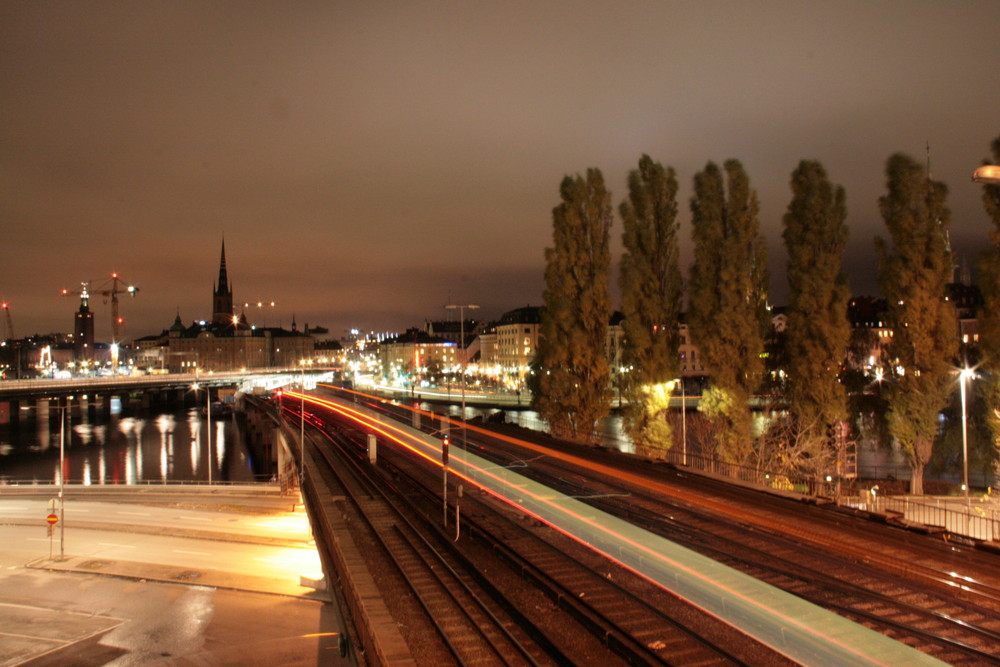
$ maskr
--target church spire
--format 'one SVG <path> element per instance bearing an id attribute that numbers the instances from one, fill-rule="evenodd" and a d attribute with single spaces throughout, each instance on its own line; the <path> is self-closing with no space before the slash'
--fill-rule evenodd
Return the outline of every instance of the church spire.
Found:
<path id="1" fill-rule="evenodd" d="M 224 237 L 222 241 L 219 275 L 217 292 L 224 293 L 228 291 L 228 280 L 226 267 L 225 246 Z"/>
<path id="2" fill-rule="evenodd" d="M 212 320 L 213 324 L 231 324 L 233 315 L 233 300 L 232 289 L 228 281 L 225 252 L 225 242 L 223 237 L 222 244 L 218 282 L 214 288 L 213 293 L 213 311 Z"/>

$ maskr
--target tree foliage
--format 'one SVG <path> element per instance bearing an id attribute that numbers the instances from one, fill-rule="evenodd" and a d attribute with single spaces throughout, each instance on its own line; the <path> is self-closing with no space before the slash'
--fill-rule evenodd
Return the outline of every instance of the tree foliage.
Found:
<path id="1" fill-rule="evenodd" d="M 764 333 L 766 324 L 766 248 L 759 226 L 757 197 L 741 164 L 734 159 L 724 163 L 726 185 L 719 167 L 710 162 L 694 179 L 694 194 L 691 200 L 694 259 L 689 282 L 689 304 L 691 335 L 712 378 L 712 389 L 702 400 L 699 407 L 719 428 L 717 451 L 724 460 L 739 463 L 748 459 L 753 447 L 749 399 L 760 384 L 763 368 Z"/>
<path id="2" fill-rule="evenodd" d="M 761 466 L 770 472 L 795 480 L 806 478 L 817 480 L 830 470 L 835 460 L 835 454 L 828 444 L 823 430 L 820 424 L 786 414 L 769 420 L 767 426 L 760 438 L 759 457 Z"/>
<path id="3" fill-rule="evenodd" d="M 783 220 L 783 236 L 789 259 L 786 349 L 789 409 L 797 424 L 793 427 L 798 439 L 808 439 L 809 435 L 824 436 L 829 428 L 847 417 L 847 398 L 845 388 L 837 378 L 851 337 L 846 305 L 850 297 L 848 279 L 843 270 L 843 255 L 847 238 L 845 194 L 842 187 L 832 185 L 819 162 L 803 160 L 792 174 L 791 185 L 793 196 Z"/>
<path id="4" fill-rule="evenodd" d="M 609 368 L 605 348 L 610 312 L 609 280 L 610 262 L 609 236 L 612 219 L 611 196 L 598 169 L 589 169 L 585 178 L 578 175 L 565 177 L 560 188 L 562 201 L 553 211 L 553 246 L 545 250 L 546 261 L 544 301 L 533 398 L 534 407 L 549 423 L 552 435 L 592 443 L 598 436 L 597 426 L 610 410 Z"/>
<path id="5" fill-rule="evenodd" d="M 990 235 L 992 246 L 982 254 L 979 264 L 979 282 L 984 302 L 979 314 L 980 348 L 982 359 L 980 380 L 976 383 L 979 387 L 986 407 L 986 419 L 991 435 L 991 452 L 993 461 L 1000 458 L 1000 185 L 984 184 L 982 195 L 984 207 L 993 225 Z M 993 164 L 1000 164 L 1000 135 L 991 144 Z"/>
<path id="6" fill-rule="evenodd" d="M 667 384 L 677 377 L 679 336 L 678 323 L 682 294 L 682 281 L 679 265 L 677 206 L 676 198 L 678 186 L 674 170 L 655 162 L 647 155 L 642 155 L 636 170 L 631 171 L 628 179 L 629 197 L 619 208 L 624 227 L 623 242 L 625 250 L 620 267 L 620 280 L 624 338 L 622 365 L 627 369 L 623 377 L 623 392 L 628 400 L 623 409 L 624 427 L 637 446 L 654 451 L 668 449 L 671 442 L 670 429 L 665 417 L 671 399 Z"/>
<path id="7" fill-rule="evenodd" d="M 879 262 L 879 283 L 888 305 L 887 320 L 894 334 L 889 349 L 896 368 L 887 389 L 889 429 L 905 453 L 912 472 L 911 493 L 923 493 L 923 476 L 938 430 L 938 415 L 947 404 L 955 385 L 952 364 L 957 349 L 955 308 L 946 299 L 946 287 L 952 276 L 953 267 L 949 241 L 950 213 L 945 204 L 947 189 L 943 183 L 932 181 L 920 165 L 907 156 L 896 154 L 888 159 L 886 170 L 888 192 L 879 199 L 879 208 L 889 233 L 889 242 L 880 237 L 876 239 Z"/>

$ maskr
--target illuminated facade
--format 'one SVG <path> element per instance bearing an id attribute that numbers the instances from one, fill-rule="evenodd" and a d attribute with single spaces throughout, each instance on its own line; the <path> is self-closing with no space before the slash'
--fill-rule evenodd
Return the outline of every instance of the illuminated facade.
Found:
<path id="1" fill-rule="evenodd" d="M 495 325 L 495 344 L 492 348 L 494 358 L 484 364 L 491 366 L 498 366 L 502 375 L 509 378 L 523 379 L 537 351 L 540 335 L 541 311 L 539 307 L 527 306 L 505 313 Z"/>
<path id="2" fill-rule="evenodd" d="M 412 329 L 394 339 L 383 341 L 379 346 L 379 358 L 382 376 L 387 379 L 404 376 L 413 378 L 433 376 L 453 372 L 460 361 L 458 357 L 458 347 L 456 343 L 432 336 L 418 329 Z"/>
<path id="3" fill-rule="evenodd" d="M 198 322 L 185 329 L 178 319 L 169 331 L 166 367 L 173 372 L 222 371 L 261 368 L 284 368 L 297 367 L 302 359 L 312 359 L 314 351 L 314 338 L 303 333 L 276 328 L 259 328 L 248 326 L 244 319 L 235 324 L 231 321 L 228 325 L 217 325 Z"/>
<path id="4" fill-rule="evenodd" d="M 234 371 L 265 368 L 297 368 L 302 360 L 312 360 L 315 348 L 315 339 L 306 333 L 297 331 L 294 322 L 291 331 L 276 327 L 256 327 L 248 323 L 245 314 L 237 315 L 233 308 L 233 293 L 228 279 L 224 243 L 223 241 L 218 280 L 213 287 L 213 312 L 211 321 L 197 321 L 185 327 L 178 314 L 172 326 L 155 339 L 155 344 L 144 340 L 142 358 L 147 368 L 156 368 L 172 372 L 193 372 Z M 159 350 L 158 364 L 153 353 L 154 348 Z"/>

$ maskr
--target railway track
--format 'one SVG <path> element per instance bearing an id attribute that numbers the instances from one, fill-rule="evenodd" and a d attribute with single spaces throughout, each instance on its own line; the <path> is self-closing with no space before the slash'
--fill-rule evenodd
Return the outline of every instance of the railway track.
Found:
<path id="1" fill-rule="evenodd" d="M 423 520 L 364 475 L 355 458 L 343 456 L 331 439 L 322 445 L 308 448 L 307 456 L 312 457 L 310 469 L 321 476 L 325 488 L 339 490 L 345 500 L 340 505 L 355 533 L 354 537 L 370 545 L 369 557 L 383 559 L 393 567 L 382 571 L 386 588 L 396 592 L 391 601 L 398 618 L 407 625 L 408 640 L 420 664 L 513 665 L 569 664 L 538 630 L 512 608 L 504 608 L 499 591 L 482 584 L 460 559 L 456 559 L 439 531 L 426 529 Z"/>
<path id="2" fill-rule="evenodd" d="M 849 528 L 828 532 L 835 523 L 798 527 L 791 514 L 783 515 L 776 526 L 773 516 L 763 521 L 753 513 L 756 506 L 764 516 L 775 514 L 774 501 L 757 492 L 739 490 L 737 503 L 712 500 L 706 495 L 663 495 L 644 485 L 617 483 L 614 478 L 555 459 L 540 458 L 521 473 L 605 511 L 879 631 L 950 664 L 997 664 L 1000 653 L 1000 593 L 993 577 L 983 580 L 955 577 L 953 559 L 934 560 L 930 552 L 942 549 L 941 543 L 910 550 L 892 543 L 884 526 L 880 537 L 891 544 L 880 550 L 878 541 L 859 544 L 858 535 Z M 524 456 L 505 454 L 509 450 L 492 443 L 483 453 L 502 466 Z M 900 550 L 920 559 L 899 560 Z M 799 511 L 807 508 L 801 503 L 785 508 Z M 811 518 L 825 510 L 809 508 Z"/>
<path id="3" fill-rule="evenodd" d="M 461 544 L 450 557 L 491 578 L 493 589 L 509 592 L 515 580 L 520 591 L 512 597 L 523 599 L 541 592 L 550 604 L 535 607 L 543 618 L 532 619 L 535 628 L 548 623 L 554 637 L 550 657 L 555 662 L 590 664 L 596 660 L 593 654 L 585 658 L 573 650 L 586 634 L 608 654 L 598 661 L 658 665 L 686 665 L 791 664 L 785 659 L 715 619 L 577 544 L 485 495 L 467 494 L 462 501 Z M 379 455 L 379 465 L 371 470 L 387 475 L 373 486 L 393 489 L 396 496 L 405 498 L 407 506 L 421 510 L 426 527 L 436 524 L 441 516 L 440 479 L 425 466 L 414 465 L 412 460 L 386 452 Z M 346 431 L 332 436 L 357 462 L 364 457 L 363 435 Z M 355 463 L 362 468 L 372 468 L 366 463 Z M 524 605 L 514 599 L 508 605 Z M 389 549 L 403 548 L 392 544 Z"/>
<path id="4" fill-rule="evenodd" d="M 472 427 L 467 437 L 478 454 L 502 466 L 521 465 L 520 473 L 773 585 L 836 612 L 951 664 L 997 664 L 1000 653 L 1000 564 L 996 556 L 852 517 L 825 508 L 775 499 L 756 490 L 742 488 L 625 456 L 562 444 L 559 450 L 626 471 L 623 477 L 640 476 L 650 483 L 619 482 L 613 475 L 555 457 L 540 456 L 537 446 L 525 451 L 484 435 Z M 398 420 L 409 414 L 405 407 L 386 405 Z M 548 445 L 555 444 L 543 436 L 538 439 Z"/>

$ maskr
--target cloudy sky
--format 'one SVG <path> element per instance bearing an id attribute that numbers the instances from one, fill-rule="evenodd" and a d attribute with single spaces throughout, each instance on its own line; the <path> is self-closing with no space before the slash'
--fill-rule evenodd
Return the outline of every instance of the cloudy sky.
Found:
<path id="1" fill-rule="evenodd" d="M 679 172 L 685 271 L 690 257 L 689 201 L 692 176 L 708 162 L 740 158 L 760 196 L 762 225 L 772 254 L 772 299 L 780 303 L 785 289 L 780 220 L 789 200 L 788 176 L 801 158 L 818 159 L 847 193 L 851 234 L 848 268 L 855 293 L 875 291 L 873 237 L 884 232 L 875 202 L 884 189 L 884 163 L 896 151 L 924 160 L 929 142 L 932 175 L 950 186 L 954 245 L 969 262 L 988 240 L 989 224 L 970 176 L 1000 132 L 1000 2 L 843 1 L 839 2 L 545 2 L 216 2 L 206 1 L 80 2 L 1 0 L 0 16 L 0 297 L 10 303 L 17 335 L 71 330 L 77 300 L 59 295 L 88 279 L 98 289 L 115 270 L 142 290 L 122 306 L 129 338 L 159 332 L 179 314 L 185 322 L 208 317 L 223 236 L 236 300 L 258 324 L 325 325 L 337 334 L 348 328 L 397 330 L 447 316 L 447 303 L 478 303 L 485 319 L 542 299 L 544 248 L 551 243 L 551 215 L 562 176 L 600 167 L 617 203 L 625 196 L 626 175 L 644 152 Z M 97 338 L 110 338 L 110 307 L 96 297 Z M 616 264 L 622 227 L 615 221 Z"/>

